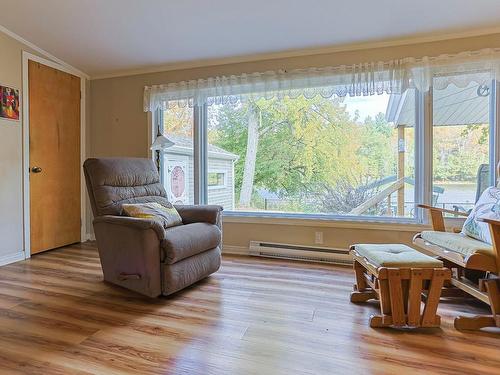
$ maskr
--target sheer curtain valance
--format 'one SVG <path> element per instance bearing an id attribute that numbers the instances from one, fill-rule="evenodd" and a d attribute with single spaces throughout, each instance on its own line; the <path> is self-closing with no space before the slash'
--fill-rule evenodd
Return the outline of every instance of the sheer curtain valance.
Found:
<path id="1" fill-rule="evenodd" d="M 401 92 L 405 71 L 400 65 L 399 60 L 390 62 L 368 63 L 348 66 L 302 69 L 290 71 L 270 71 L 262 73 L 243 74 L 238 76 L 224 76 L 145 87 L 144 98 L 144 111 L 152 111 L 160 107 L 164 107 L 170 102 L 176 102 L 179 106 L 193 105 L 234 103 L 243 99 L 252 99 L 282 97 L 287 96 L 293 98 L 303 95 L 308 98 L 320 95 L 326 98 L 336 95 L 342 97 L 348 95 L 354 96 Z"/>
<path id="2" fill-rule="evenodd" d="M 301 95 L 309 99 L 318 95 L 326 98 L 336 96 L 362 96 L 386 93 L 402 93 L 408 88 L 416 88 L 422 91 L 428 91 L 432 83 L 443 88 L 450 84 L 454 84 L 458 87 L 465 87 L 472 81 L 481 84 L 486 84 L 500 76 L 500 49 L 485 49 L 485 50 L 433 57 L 399 59 L 385 62 L 376 62 L 334 67 L 300 69 L 289 71 L 274 71 L 228 76 L 224 76 L 159 85 L 146 86 L 144 92 L 144 111 L 153 111 L 159 108 L 165 108 L 172 104 L 182 106 L 191 106 L 235 103 L 242 100 L 263 98 L 288 97 L 295 98 Z"/>

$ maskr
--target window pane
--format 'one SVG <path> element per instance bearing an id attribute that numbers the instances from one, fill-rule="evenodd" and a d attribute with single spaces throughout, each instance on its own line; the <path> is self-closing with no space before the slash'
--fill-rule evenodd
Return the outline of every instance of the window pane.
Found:
<path id="1" fill-rule="evenodd" d="M 414 216 L 414 142 L 415 96 L 412 91 L 404 95 L 379 95 L 363 97 L 304 98 L 260 99 L 256 101 L 249 99 L 237 104 L 215 105 L 208 107 L 208 170 L 218 170 L 225 174 L 225 189 L 208 191 L 209 204 L 220 204 L 227 210 L 364 216 Z M 396 114 L 404 113 L 404 118 L 397 118 Z"/>
<path id="2" fill-rule="evenodd" d="M 434 77 L 433 101 L 433 193 L 432 197 L 434 205 L 452 210 L 467 211 L 471 209 L 484 189 L 490 185 L 489 146 L 490 87 L 473 82 L 462 88 L 457 87 L 453 84 L 443 85 L 442 81 L 447 77 Z"/>
<path id="3" fill-rule="evenodd" d="M 215 187 L 223 188 L 225 184 L 225 172 L 209 172 L 208 175 L 208 187 L 211 188 L 217 188 Z"/>
<path id="4" fill-rule="evenodd" d="M 176 144 L 163 152 L 163 179 L 165 188 L 167 192 L 169 201 L 175 204 L 194 204 L 194 174 L 193 151 L 193 108 L 173 106 L 163 112 L 163 118 L 164 134 Z"/>

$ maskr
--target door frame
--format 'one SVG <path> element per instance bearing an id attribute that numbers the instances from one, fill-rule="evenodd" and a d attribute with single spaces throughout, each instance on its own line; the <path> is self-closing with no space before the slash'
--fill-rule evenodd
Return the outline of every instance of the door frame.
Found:
<path id="1" fill-rule="evenodd" d="M 86 210 L 87 204 L 86 195 L 85 180 L 82 166 L 85 159 L 86 151 L 86 134 L 85 130 L 86 120 L 86 76 L 76 69 L 61 65 L 57 63 L 25 51 L 22 51 L 22 123 L 23 127 L 22 131 L 23 143 L 23 223 L 24 249 L 24 259 L 31 258 L 30 227 L 31 223 L 30 218 L 30 206 L 29 161 L 30 159 L 29 148 L 29 73 L 28 64 L 30 60 L 73 75 L 80 78 L 80 88 L 81 92 L 80 109 L 80 169 L 81 195 L 80 199 L 81 203 L 81 228 L 80 241 L 85 241 L 87 234 Z"/>

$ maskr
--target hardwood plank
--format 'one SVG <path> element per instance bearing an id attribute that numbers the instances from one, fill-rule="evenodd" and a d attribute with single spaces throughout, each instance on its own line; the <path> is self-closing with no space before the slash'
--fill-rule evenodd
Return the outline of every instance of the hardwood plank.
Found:
<path id="1" fill-rule="evenodd" d="M 352 269 L 330 265 L 234 256 L 224 256 L 222 269 L 207 279 L 168 298 L 151 299 L 103 282 L 95 244 L 88 243 L 66 247 L 34 256 L 31 260 L 0 267 L 0 374 L 296 374 L 447 374 L 496 374 L 500 365 L 499 335 L 491 332 L 458 332 L 453 327 L 453 318 L 460 313 L 478 314 L 488 312 L 486 305 L 447 298 L 438 305 L 442 321 L 441 329 L 396 330 L 392 329 L 371 329 L 368 325 L 369 316 L 380 311 L 376 301 L 360 305 L 348 303 L 355 277 Z"/>

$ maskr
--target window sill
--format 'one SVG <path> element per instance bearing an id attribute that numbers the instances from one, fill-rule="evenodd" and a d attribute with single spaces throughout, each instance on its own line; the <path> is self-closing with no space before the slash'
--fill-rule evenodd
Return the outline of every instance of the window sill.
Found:
<path id="1" fill-rule="evenodd" d="M 283 214 L 258 213 L 250 212 L 229 212 L 227 211 L 223 213 L 223 223 L 281 225 L 317 227 L 324 227 L 354 229 L 385 230 L 409 232 L 417 232 L 430 229 L 428 225 L 419 223 L 414 219 L 384 219 L 373 217 L 360 218 L 336 217 L 324 217 L 317 215 Z"/>

